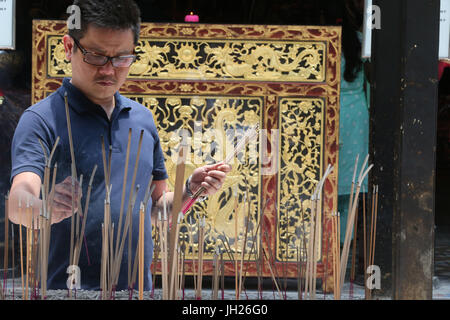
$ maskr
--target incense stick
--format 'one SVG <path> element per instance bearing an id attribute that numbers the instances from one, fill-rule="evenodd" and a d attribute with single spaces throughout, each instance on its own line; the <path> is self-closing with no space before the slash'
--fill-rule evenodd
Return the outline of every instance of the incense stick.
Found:
<path id="1" fill-rule="evenodd" d="M 246 224 L 244 236 L 244 242 L 243 242 L 241 258 L 240 265 L 240 273 L 238 294 L 238 298 L 240 298 L 240 296 L 243 284 L 242 280 L 243 266 L 243 262 L 245 255 L 247 239 L 248 231 L 248 227 L 250 220 L 250 203 L 248 203 L 249 208 L 248 213 L 248 215 L 246 221 L 246 223 L 244 219 L 244 223 Z M 245 203 L 247 203 L 247 198 L 248 198 L 247 194 L 245 194 L 244 203 L 244 211 L 245 209 Z"/>
<path id="2" fill-rule="evenodd" d="M 164 261 L 163 270 L 163 285 L 165 289 L 164 291 L 163 289 L 163 296 L 165 300 L 169 299 L 169 276 L 168 272 L 169 268 L 168 261 L 168 219 L 166 207 L 166 203 L 165 192 L 163 192 L 164 208 L 164 214 L 162 226 L 163 228 L 163 240 L 164 238 L 163 247 L 163 257 Z"/>
<path id="3" fill-rule="evenodd" d="M 142 145 L 144 130 L 140 130 L 140 136 L 138 145 L 138 149 L 136 157 L 131 185 L 130 194 L 128 200 L 128 206 L 130 209 L 130 201 L 133 197 L 133 193 L 135 184 L 139 161 Z M 133 209 L 131 209 L 131 215 L 129 221 L 129 229 L 128 234 L 129 232 L 128 243 L 128 282 L 131 282 L 131 261 L 132 239 L 132 228 L 133 224 L 132 213 Z M 118 271 L 120 263 L 121 258 L 116 256 L 116 260 L 120 258 L 116 263 L 116 267 Z M 119 272 L 117 271 L 116 278 L 117 276 L 116 283 L 118 280 Z M 128 136 L 131 137 L 131 131 Z M 137 195 L 137 190 L 136 193 Z M 134 208 L 134 203 L 133 206 Z"/>
<path id="4" fill-rule="evenodd" d="M 237 189 L 237 185 L 235 185 L 233 189 L 234 201 L 234 221 L 235 241 L 234 243 L 236 256 L 238 253 L 238 200 Z M 235 270 L 235 296 L 236 300 L 239 300 L 238 279 L 238 261 L 236 258 L 234 262 Z M 245 199 L 244 202 L 245 204 Z"/>
<path id="5" fill-rule="evenodd" d="M 87 197 L 86 196 L 85 207 L 83 213 L 83 218 L 80 235 L 79 236 L 76 243 L 76 250 L 77 254 L 75 256 L 74 265 L 78 265 L 81 249 L 83 239 L 85 239 L 85 230 L 88 212 L 89 206 L 92 187 L 94 177 L 97 169 L 97 165 L 95 165 L 93 170 L 91 174 L 90 180 L 88 184 Z M 79 210 L 82 210 L 81 205 Z"/>
<path id="6" fill-rule="evenodd" d="M 0 298 L 3 299 L 3 290 L 6 290 L 7 286 L 6 280 L 7 276 L 8 263 L 9 253 L 8 255 L 9 243 L 9 191 L 5 196 L 5 206 L 4 227 L 5 236 L 4 245 L 4 274 L 3 287 L 0 287 Z"/>
<path id="7" fill-rule="evenodd" d="M 217 300 L 218 296 L 218 272 L 219 274 L 218 258 L 220 253 L 219 252 L 218 248 L 217 246 L 214 253 L 213 262 L 213 272 L 212 289 L 211 300 Z"/>
<path id="8" fill-rule="evenodd" d="M 140 216 L 139 214 L 140 219 L 139 224 L 139 300 L 143 300 L 144 284 L 144 245 L 145 245 L 144 241 L 144 237 L 145 227 L 144 229 L 145 217 L 144 206 L 142 202 L 141 201 L 140 208 Z M 129 252 L 129 255 L 131 255 L 131 252 Z"/>
<path id="9" fill-rule="evenodd" d="M 254 252 L 255 261 L 257 261 L 257 252 L 255 246 L 256 242 L 255 239 L 257 236 L 261 223 L 261 219 L 260 219 L 254 233 L 253 233 L 252 237 L 253 241 L 252 242 L 252 246 L 250 250 L 249 256 Z M 248 267 L 247 267 L 244 274 L 242 282 L 245 282 L 246 277 L 248 269 Z"/>
<path id="10" fill-rule="evenodd" d="M 24 280 L 23 261 L 23 246 L 22 227 L 22 210 L 21 199 L 19 196 L 19 202 L 18 207 L 20 219 L 19 228 L 19 237 L 20 255 L 21 275 L 22 295 L 22 299 L 24 299 Z M 27 208 L 29 204 L 27 199 Z M 28 209 L 26 209 L 27 212 Z"/>
<path id="11" fill-rule="evenodd" d="M 278 283 L 275 278 L 275 276 L 272 269 L 271 264 L 264 248 L 262 248 L 262 250 L 267 262 L 268 262 L 268 266 L 271 274 L 272 279 L 275 285 L 280 297 L 280 299 L 283 299 L 283 296 L 278 285 Z"/>
<path id="12" fill-rule="evenodd" d="M 374 262 L 375 247 L 376 229 L 377 212 L 378 196 L 378 186 L 377 184 L 374 188 L 372 200 L 372 212 L 370 241 L 369 248 L 370 246 L 369 253 L 369 266 L 373 266 Z M 369 299 L 371 299 L 372 293 L 372 289 L 368 289 L 368 295 Z M 367 270 L 364 271 L 367 273 Z M 367 288 L 367 284 L 366 282 L 366 286 Z"/>
<path id="13" fill-rule="evenodd" d="M 179 246 L 178 240 L 179 236 L 180 225 L 183 217 L 183 215 L 180 211 L 176 220 L 175 227 L 171 230 L 171 234 L 174 237 L 170 239 L 175 239 L 175 242 L 173 243 L 172 260 L 172 264 L 170 265 L 171 275 L 170 273 L 169 295 L 169 299 L 173 300 L 176 299 L 176 289 L 177 287 L 175 282 L 177 277 L 177 271 L 178 267 L 177 254 Z"/>
<path id="14" fill-rule="evenodd" d="M 188 228 L 189 234 L 189 240 L 190 246 L 192 249 L 192 257 L 196 256 L 195 255 L 195 250 L 193 244 L 193 232 L 192 227 L 193 223 L 192 221 L 192 217 L 190 217 L 189 222 Z M 196 270 L 195 265 L 195 260 L 196 259 L 192 258 L 193 277 L 194 287 L 194 292 L 197 292 Z"/>
<path id="15" fill-rule="evenodd" d="M 274 257 L 271 248 L 269 235 L 266 229 L 264 229 L 264 223 L 261 228 L 261 232 L 263 230 L 266 237 L 266 241 L 268 245 L 267 247 L 269 252 L 269 258 L 268 258 L 265 250 L 263 249 L 264 256 L 265 256 L 268 263 L 269 268 L 272 275 L 272 279 L 277 289 L 281 299 L 283 299 L 283 296 L 280 290 L 277 279 L 279 279 L 279 276 L 276 268 L 273 261 L 274 261 Z M 274 273 L 273 269 L 274 271 L 275 269 L 275 275 Z M 272 269 L 272 265 L 273 263 L 273 267 Z"/>
<path id="16" fill-rule="evenodd" d="M 15 228 L 13 223 L 11 223 L 11 227 L 12 245 L 12 267 L 13 265 L 12 272 L 12 297 L 13 301 L 15 298 L 14 293 L 15 295 L 15 282 L 14 284 L 15 278 L 15 239 L 14 228 Z"/>
<path id="17" fill-rule="evenodd" d="M 132 129 L 130 128 L 129 130 L 127 146 L 126 157 L 124 169 L 124 176 L 122 186 L 121 202 L 120 206 L 119 219 L 118 230 L 116 238 L 115 257 L 117 257 L 118 251 L 118 243 L 119 243 L 122 225 L 123 214 L 124 208 L 125 197 L 126 191 L 127 179 L 129 162 L 130 150 L 131 143 Z"/>
<path id="18" fill-rule="evenodd" d="M 203 270 L 203 265 L 204 243 L 204 233 L 205 223 L 205 219 L 203 216 L 203 219 L 200 219 L 199 224 L 199 250 L 198 255 L 199 259 L 198 266 L 197 289 L 197 293 L 196 298 L 201 300 L 202 296 L 201 294 L 202 290 Z"/>
<path id="19" fill-rule="evenodd" d="M 178 218 L 178 214 L 182 208 L 182 201 L 184 184 L 185 166 L 187 154 L 187 146 L 182 142 L 179 149 L 176 170 L 175 184 L 174 195 L 171 213 L 171 216 L 176 218 L 172 222 L 172 227 L 170 231 L 169 245 L 168 258 L 168 270 L 174 270 L 174 261 L 176 258 L 176 245 L 178 241 L 177 236 Z M 171 282 L 169 290 L 170 290 L 169 298 L 174 300 L 175 293 L 173 289 L 173 283 Z"/>
<path id="20" fill-rule="evenodd" d="M 73 260 L 74 238 L 74 213 L 75 215 L 74 206 L 75 206 L 74 199 L 74 188 L 75 180 L 77 176 L 73 141 L 70 118 L 68 102 L 68 96 L 66 91 L 64 95 L 67 127 L 69 140 L 69 144 L 71 159 L 71 165 L 72 187 L 71 192 L 72 202 L 71 209 L 72 207 L 71 224 L 70 249 L 69 265 L 72 265 Z"/>
<path id="21" fill-rule="evenodd" d="M 363 253 L 364 273 L 364 281 L 365 295 L 365 299 L 369 298 L 368 297 L 368 290 L 366 285 L 367 277 L 367 244 L 366 223 L 366 200 L 365 202 L 366 197 L 366 193 L 364 191 L 364 187 L 363 190 Z"/>

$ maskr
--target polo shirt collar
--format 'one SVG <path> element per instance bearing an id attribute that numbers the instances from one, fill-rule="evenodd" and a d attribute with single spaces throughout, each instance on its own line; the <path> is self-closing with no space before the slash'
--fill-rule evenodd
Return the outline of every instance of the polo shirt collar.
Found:
<path id="1" fill-rule="evenodd" d="M 104 113 L 103 108 L 99 105 L 94 103 L 90 100 L 76 87 L 70 82 L 72 80 L 69 78 L 64 78 L 60 93 L 64 97 L 64 93 L 67 92 L 68 98 L 69 106 L 73 109 L 79 114 L 91 112 L 98 113 Z M 119 92 L 116 92 L 114 95 L 116 104 L 115 108 L 119 108 L 116 112 L 120 112 L 123 110 L 131 111 L 131 105 L 125 105 L 123 98 Z"/>

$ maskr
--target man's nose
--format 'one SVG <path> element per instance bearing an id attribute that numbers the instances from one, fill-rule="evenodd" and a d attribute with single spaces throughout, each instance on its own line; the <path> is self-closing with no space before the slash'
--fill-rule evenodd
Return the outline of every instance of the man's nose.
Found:
<path id="1" fill-rule="evenodd" d="M 99 67 L 99 72 L 102 74 L 106 75 L 110 75 L 114 74 L 115 71 L 111 60 L 109 60 L 106 64 L 106 65 Z"/>

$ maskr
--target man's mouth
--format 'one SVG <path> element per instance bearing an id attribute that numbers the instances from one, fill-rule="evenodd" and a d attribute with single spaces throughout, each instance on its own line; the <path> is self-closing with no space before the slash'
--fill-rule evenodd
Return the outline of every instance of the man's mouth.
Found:
<path id="1" fill-rule="evenodd" d="M 97 83 L 98 84 L 101 86 L 108 87 L 115 85 L 115 82 L 114 81 L 104 80 L 100 80 L 96 81 Z"/>

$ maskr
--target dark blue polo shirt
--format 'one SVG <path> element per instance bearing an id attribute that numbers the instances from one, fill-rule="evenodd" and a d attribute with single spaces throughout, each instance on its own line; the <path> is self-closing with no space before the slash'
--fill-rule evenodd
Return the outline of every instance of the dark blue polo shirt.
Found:
<path id="1" fill-rule="evenodd" d="M 99 290 L 100 278 L 102 235 L 101 226 L 104 220 L 105 187 L 101 141 L 101 136 L 104 137 L 107 155 L 110 144 L 112 148 L 111 181 L 112 186 L 111 205 L 111 218 L 115 226 L 114 242 L 118 228 L 129 128 L 133 128 L 122 223 L 123 229 L 138 147 L 140 132 L 144 130 L 142 145 L 135 185 L 140 185 L 133 213 L 132 252 L 131 258 L 133 263 L 138 240 L 139 204 L 143 200 L 151 175 L 154 181 L 168 179 L 159 138 L 152 114 L 147 108 L 117 93 L 115 95 L 116 105 L 110 121 L 103 109 L 86 98 L 83 93 L 71 84 L 69 79 L 64 79 L 62 87 L 45 99 L 27 109 L 21 117 L 15 132 L 12 144 L 12 167 L 11 180 L 18 174 L 24 172 L 34 172 L 43 178 L 45 163 L 43 152 L 38 140 L 40 137 L 49 155 L 57 137 L 61 137 L 51 164 L 58 164 L 56 184 L 71 176 L 71 161 L 64 98 L 64 92 L 68 93 L 69 109 L 77 171 L 78 177 L 83 174 L 83 193 L 82 204 L 84 209 L 89 179 L 94 166 L 98 166 L 93 182 L 85 233 L 87 248 L 83 242 L 79 263 L 82 289 Z M 52 226 L 48 273 L 48 289 L 66 289 L 67 269 L 69 265 L 71 221 L 70 218 Z M 152 204 L 150 199 L 145 221 L 145 290 L 151 288 L 150 268 L 153 249 L 150 214 Z M 117 291 L 128 288 L 128 239 L 126 239 Z"/>

